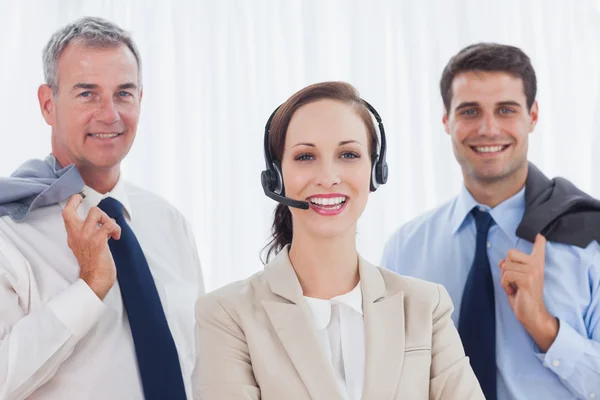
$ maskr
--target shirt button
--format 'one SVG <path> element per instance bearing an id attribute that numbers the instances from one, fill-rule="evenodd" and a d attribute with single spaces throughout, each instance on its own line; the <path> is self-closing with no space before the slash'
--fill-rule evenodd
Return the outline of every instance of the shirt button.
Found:
<path id="1" fill-rule="evenodd" d="M 552 363 L 552 364 L 554 367 L 558 367 L 560 364 L 561 363 L 557 360 L 554 360 Z"/>
<path id="2" fill-rule="evenodd" d="M 595 393 L 590 393 L 589 397 L 590 399 L 594 399 L 596 397 Z"/>
<path id="3" fill-rule="evenodd" d="M 482 212 L 486 212 L 486 211 L 485 207 L 481 206 L 479 206 L 479 210 Z"/>
<path id="4" fill-rule="evenodd" d="M 487 244 L 487 248 L 490 248 L 491 246 L 491 244 L 488 240 Z"/>

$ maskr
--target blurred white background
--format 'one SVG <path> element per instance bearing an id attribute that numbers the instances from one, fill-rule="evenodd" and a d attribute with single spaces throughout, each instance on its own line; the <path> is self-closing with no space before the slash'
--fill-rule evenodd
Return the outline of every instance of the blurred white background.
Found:
<path id="1" fill-rule="evenodd" d="M 133 33 L 142 53 L 144 94 L 138 137 L 124 165 L 124 177 L 166 198 L 182 211 L 194 226 L 208 290 L 245 277 L 263 267 L 258 254 L 267 241 L 274 203 L 263 195 L 259 177 L 264 165 L 262 150 L 263 126 L 272 110 L 297 90 L 309 84 L 327 80 L 350 81 L 382 115 L 388 136 L 389 183 L 372 195 L 358 228 L 359 251 L 372 262 L 378 263 L 386 240 L 402 223 L 452 198 L 462 185 L 460 171 L 441 123 L 442 107 L 438 84 L 441 72 L 449 58 L 464 46 L 481 41 L 492 41 L 519 46 L 531 57 L 538 76 L 540 121 L 530 140 L 530 158 L 550 176 L 563 175 L 596 197 L 600 197 L 600 140 L 596 132 L 600 124 L 600 4 L 598 0 L 352 0 L 5 0 L 0 0 L 0 176 L 7 176 L 28 158 L 43 158 L 50 150 L 50 132 L 40 114 L 35 91 L 43 80 L 41 51 L 53 31 L 77 18 L 89 15 L 110 19 Z"/>

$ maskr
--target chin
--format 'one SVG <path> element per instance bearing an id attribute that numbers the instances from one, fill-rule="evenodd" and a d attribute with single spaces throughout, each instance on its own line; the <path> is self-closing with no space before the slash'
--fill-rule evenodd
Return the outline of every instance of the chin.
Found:
<path id="1" fill-rule="evenodd" d="M 515 174 L 518 170 L 518 168 L 511 168 L 511 166 L 488 166 L 490 167 L 476 168 L 472 168 L 472 174 L 476 180 L 483 182 L 495 182 L 500 181 L 506 178 Z"/>
<path id="2" fill-rule="evenodd" d="M 111 169 L 120 165 L 121 161 L 124 159 L 125 155 L 107 155 L 98 157 L 97 155 L 85 159 L 85 163 L 88 167 L 103 169 Z"/>
<path id="3" fill-rule="evenodd" d="M 312 226 L 308 227 L 311 235 L 325 239 L 332 239 L 337 237 L 341 237 L 348 234 L 351 229 L 354 235 L 356 232 L 356 222 L 354 224 L 342 221 L 325 221 L 315 224 L 311 224 Z"/>

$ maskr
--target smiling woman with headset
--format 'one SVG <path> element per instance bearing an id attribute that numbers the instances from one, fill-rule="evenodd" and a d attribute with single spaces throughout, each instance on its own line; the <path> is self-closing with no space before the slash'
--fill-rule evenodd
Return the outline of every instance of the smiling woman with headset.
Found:
<path id="1" fill-rule="evenodd" d="M 268 263 L 262 271 L 243 281 L 234 283 L 200 298 L 196 306 L 198 356 L 194 376 L 194 395 L 196 399 L 210 400 L 261 399 L 265 400 L 406 399 L 483 399 L 483 395 L 463 351 L 460 339 L 450 317 L 454 308 L 443 286 L 397 275 L 372 265 L 358 255 L 356 247 L 356 222 L 365 209 L 369 193 L 387 181 L 386 144 L 383 124 L 376 110 L 362 99 L 351 85 L 343 82 L 326 82 L 306 87 L 292 96 L 271 115 L 265 129 L 265 169 L 260 178 L 266 195 L 279 202 L 273 224 L 273 236 L 266 253 Z M 381 146 L 379 153 L 377 131 L 371 115 L 375 117 L 380 130 Z"/>

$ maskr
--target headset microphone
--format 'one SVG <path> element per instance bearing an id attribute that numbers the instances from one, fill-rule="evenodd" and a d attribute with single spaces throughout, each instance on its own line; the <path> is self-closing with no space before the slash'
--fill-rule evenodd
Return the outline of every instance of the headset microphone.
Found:
<path id="1" fill-rule="evenodd" d="M 305 210 L 309 209 L 309 203 L 305 201 L 296 200 L 286 197 L 283 185 L 283 177 L 281 171 L 281 166 L 279 161 L 273 161 L 270 153 L 269 144 L 269 131 L 271 122 L 279 107 L 270 116 L 265 127 L 264 144 L 264 153 L 266 168 L 261 174 L 261 182 L 265 195 L 274 200 L 284 205 Z"/>
<path id="2" fill-rule="evenodd" d="M 263 188 L 265 195 L 274 200 L 284 205 L 305 210 L 309 209 L 309 203 L 305 201 L 295 200 L 281 195 L 274 192 L 275 191 L 268 190 L 268 186 L 264 182 L 267 178 L 263 170 L 263 174 L 261 174 L 261 180 L 263 183 Z"/>

